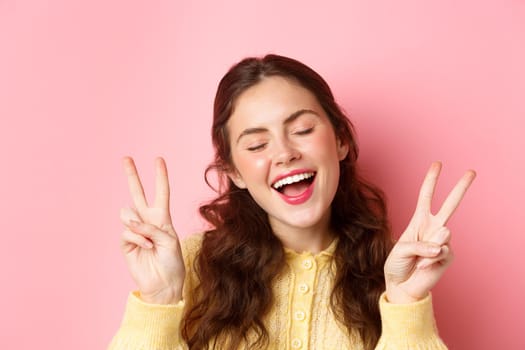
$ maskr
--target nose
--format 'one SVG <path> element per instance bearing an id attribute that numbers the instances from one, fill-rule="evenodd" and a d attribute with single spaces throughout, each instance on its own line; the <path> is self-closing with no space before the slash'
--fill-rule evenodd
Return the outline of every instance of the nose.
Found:
<path id="1" fill-rule="evenodd" d="M 280 142 L 275 145 L 274 161 L 276 165 L 288 165 L 293 162 L 301 158 L 301 153 L 292 145 L 287 141 L 285 140 Z"/>

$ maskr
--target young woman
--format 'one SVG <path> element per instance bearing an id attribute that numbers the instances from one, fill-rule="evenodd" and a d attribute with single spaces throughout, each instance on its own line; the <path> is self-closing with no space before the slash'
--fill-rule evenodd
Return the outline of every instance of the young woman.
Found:
<path id="1" fill-rule="evenodd" d="M 180 243 L 170 217 L 168 177 L 164 160 L 157 159 L 156 197 L 153 205 L 148 205 L 132 158 L 123 159 L 135 208 L 122 210 L 121 218 L 125 226 L 122 248 L 138 290 L 130 295 L 122 326 L 109 347 L 114 349 L 445 349 L 434 324 L 430 292 L 451 262 L 450 232 L 445 226 L 476 174 L 468 170 L 453 189 L 436 215 L 430 212 L 431 202 L 441 165 L 433 162 L 422 185 L 414 216 L 396 244 L 391 239 L 384 200 L 380 191 L 359 177 L 356 164 L 358 153 L 352 126 L 336 103 L 328 85 L 316 72 L 296 60 L 276 55 L 261 58 L 247 58 L 232 67 L 220 82 L 215 100 L 212 137 L 216 155 L 207 172 L 215 170 L 223 181 L 217 198 L 199 209 L 212 228 L 203 234 L 190 236 Z"/>

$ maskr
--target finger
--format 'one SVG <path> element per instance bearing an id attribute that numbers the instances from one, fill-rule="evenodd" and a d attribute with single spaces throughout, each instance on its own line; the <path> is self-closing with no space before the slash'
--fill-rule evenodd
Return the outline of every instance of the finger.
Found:
<path id="1" fill-rule="evenodd" d="M 449 243 L 451 238 L 451 233 L 450 231 L 447 227 L 443 226 L 439 228 L 433 233 L 433 235 L 426 241 L 429 242 L 434 243 L 438 245 L 444 245 Z"/>
<path id="2" fill-rule="evenodd" d="M 166 209 L 169 209 L 169 196 L 170 194 L 169 183 L 166 164 L 163 158 L 160 157 L 156 159 L 156 188 L 155 207 Z"/>
<path id="3" fill-rule="evenodd" d="M 134 162 L 131 157 L 123 157 L 123 163 L 124 169 L 127 176 L 129 189 L 135 206 L 139 209 L 147 207 L 147 203 L 143 188 Z"/>
<path id="4" fill-rule="evenodd" d="M 425 177 L 420 190 L 416 207 L 416 212 L 430 213 L 431 209 L 431 204 L 435 189 L 436 185 L 442 166 L 440 162 L 433 162 Z"/>
<path id="5" fill-rule="evenodd" d="M 132 220 L 136 221 L 141 222 L 143 221 L 139 215 L 134 209 L 127 207 L 125 208 L 121 208 L 120 213 L 120 218 L 122 223 L 126 226 L 130 226 L 130 221 Z"/>
<path id="6" fill-rule="evenodd" d="M 422 259 L 418 262 L 417 267 L 419 269 L 426 269 L 438 263 L 441 265 L 447 265 L 451 263 L 453 259 L 453 253 L 449 245 L 445 245 L 441 247 L 441 251 L 439 255 L 433 258 L 426 258 Z"/>
<path id="7" fill-rule="evenodd" d="M 444 246 L 449 244 L 451 239 L 451 234 L 450 230 L 446 227 L 440 227 L 439 229 L 434 232 L 430 239 L 426 240 L 426 242 L 432 243 L 440 246 Z M 417 266 L 422 265 L 431 265 L 437 260 L 434 258 L 420 258 Z"/>
<path id="8" fill-rule="evenodd" d="M 436 217 L 445 225 L 453 214 L 476 176 L 476 173 L 472 170 L 468 170 L 462 177 L 458 182 L 453 189 L 449 194 L 445 200 Z"/>
<path id="9" fill-rule="evenodd" d="M 149 249 L 153 248 L 153 243 L 145 237 L 139 234 L 133 232 L 129 230 L 124 230 L 122 234 L 122 244 L 124 252 L 127 253 L 131 251 L 131 250 L 135 248 L 134 246 L 138 246 L 145 249 Z"/>
<path id="10" fill-rule="evenodd" d="M 398 242 L 395 248 L 397 256 L 401 258 L 416 258 L 420 257 L 427 258 L 434 258 L 441 253 L 441 246 L 433 243 L 419 241 L 417 242 Z"/>
<path id="11" fill-rule="evenodd" d="M 157 226 L 132 220 L 131 219 L 128 229 L 135 233 L 139 234 L 149 239 L 154 242 L 158 242 L 159 241 L 168 234 L 167 232 L 160 230 Z"/>

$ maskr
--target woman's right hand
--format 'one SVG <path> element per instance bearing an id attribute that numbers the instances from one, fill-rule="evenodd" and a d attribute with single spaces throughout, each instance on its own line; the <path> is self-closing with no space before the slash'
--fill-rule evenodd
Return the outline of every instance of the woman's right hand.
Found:
<path id="1" fill-rule="evenodd" d="M 122 208 L 121 213 L 121 219 L 126 228 L 122 235 L 122 249 L 132 276 L 138 287 L 141 299 L 147 303 L 160 304 L 174 304 L 182 299 L 182 291 L 185 275 L 185 269 L 178 237 L 172 225 L 169 207 L 169 185 L 165 161 L 160 157 L 156 159 L 156 194 L 153 206 L 148 205 L 138 173 L 132 158 L 126 156 L 123 160 L 124 169 L 127 176 L 130 191 L 135 208 Z"/>

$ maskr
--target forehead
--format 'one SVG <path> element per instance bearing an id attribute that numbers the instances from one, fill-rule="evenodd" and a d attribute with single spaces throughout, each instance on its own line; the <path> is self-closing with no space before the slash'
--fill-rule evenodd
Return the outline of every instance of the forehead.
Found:
<path id="1" fill-rule="evenodd" d="M 274 123 L 281 123 L 285 119 L 295 112 L 302 109 L 309 109 L 315 111 L 319 114 L 324 114 L 322 108 L 314 94 L 302 86 L 297 82 L 291 79 L 278 76 L 265 77 L 262 81 L 249 88 L 237 97 L 233 106 L 233 111 L 227 123 L 231 133 L 243 128 Z"/>

